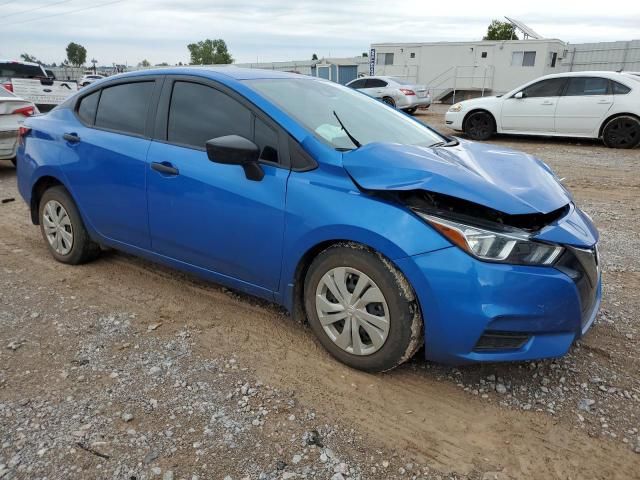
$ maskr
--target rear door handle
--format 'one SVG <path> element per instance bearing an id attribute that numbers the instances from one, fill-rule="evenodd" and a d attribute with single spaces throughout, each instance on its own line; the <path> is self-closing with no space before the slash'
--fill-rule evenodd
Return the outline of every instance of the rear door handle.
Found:
<path id="1" fill-rule="evenodd" d="M 80 141 L 80 137 L 75 133 L 65 133 L 63 136 L 63 138 L 67 141 L 71 143 L 77 143 Z"/>
<path id="2" fill-rule="evenodd" d="M 154 170 L 167 175 L 178 175 L 180 171 L 168 162 L 152 162 L 150 167 Z"/>
<path id="3" fill-rule="evenodd" d="M 614 102 L 607 100 L 606 100 L 599 100 L 598 103 L 601 104 L 610 104 Z"/>

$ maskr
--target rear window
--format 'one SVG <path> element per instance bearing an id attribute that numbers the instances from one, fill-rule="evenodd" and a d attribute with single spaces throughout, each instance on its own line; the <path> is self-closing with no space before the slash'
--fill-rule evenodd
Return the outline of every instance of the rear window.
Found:
<path id="1" fill-rule="evenodd" d="M 154 81 L 148 81 L 116 85 L 112 87 L 103 88 L 97 111 L 95 126 L 111 130 L 138 135 L 143 135 L 145 130 L 145 124 L 154 84 Z"/>
<path id="2" fill-rule="evenodd" d="M 27 65 L 19 63 L 9 62 L 2 62 L 0 65 L 0 77 L 15 78 L 40 78 L 47 76 L 40 66 L 34 65 Z"/>
<path id="3" fill-rule="evenodd" d="M 93 125 L 96 115 L 100 91 L 95 92 L 86 96 L 80 100 L 80 103 L 77 110 L 78 115 L 83 122 L 89 125 Z"/>
<path id="4" fill-rule="evenodd" d="M 612 84 L 612 88 L 613 94 L 619 95 L 620 94 L 626 94 L 630 92 L 631 90 L 630 88 L 622 84 L 612 80 L 611 82 Z"/>

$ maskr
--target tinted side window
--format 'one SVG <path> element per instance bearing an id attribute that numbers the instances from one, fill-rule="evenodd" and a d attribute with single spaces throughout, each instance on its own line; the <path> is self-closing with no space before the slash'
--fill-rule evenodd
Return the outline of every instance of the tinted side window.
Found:
<path id="1" fill-rule="evenodd" d="M 255 117 L 254 124 L 254 142 L 260 149 L 260 159 L 265 161 L 277 163 L 278 161 L 278 137 L 277 132 L 270 127 L 259 118 Z"/>
<path id="2" fill-rule="evenodd" d="M 609 80 L 605 78 L 593 77 L 573 77 L 569 78 L 565 96 L 576 96 L 599 95 L 606 95 L 608 92 L 609 84 Z"/>
<path id="3" fill-rule="evenodd" d="M 89 125 L 93 125 L 96 115 L 97 108 L 100 95 L 100 91 L 97 91 L 89 95 L 88 95 L 81 99 L 77 111 L 78 115 L 83 123 L 85 123 Z"/>
<path id="4" fill-rule="evenodd" d="M 630 88 L 624 85 L 614 81 L 611 81 L 612 86 L 613 94 L 626 94 L 630 92 L 631 90 Z"/>
<path id="5" fill-rule="evenodd" d="M 199 84 L 179 81 L 174 84 L 171 100 L 168 121 L 167 140 L 170 142 L 204 149 L 206 141 L 221 136 L 236 134 L 251 139 L 251 129 L 252 115 L 250 111 L 238 102 L 227 95 L 213 88 Z"/>
<path id="6" fill-rule="evenodd" d="M 525 97 L 544 97 L 559 96 L 565 83 L 566 79 L 564 78 L 554 78 L 541 81 L 527 87 L 523 91 Z"/>
<path id="7" fill-rule="evenodd" d="M 348 86 L 351 88 L 357 89 L 361 88 L 364 88 L 365 84 L 365 80 L 364 79 L 360 79 L 355 81 Z"/>
<path id="8" fill-rule="evenodd" d="M 147 113 L 153 91 L 154 81 L 123 84 L 104 88 L 100 98 L 95 122 L 95 126 L 121 132 L 141 135 L 144 134 Z"/>
<path id="9" fill-rule="evenodd" d="M 366 82 L 366 87 L 369 88 L 379 88 L 386 87 L 388 83 L 380 79 L 368 79 Z"/>

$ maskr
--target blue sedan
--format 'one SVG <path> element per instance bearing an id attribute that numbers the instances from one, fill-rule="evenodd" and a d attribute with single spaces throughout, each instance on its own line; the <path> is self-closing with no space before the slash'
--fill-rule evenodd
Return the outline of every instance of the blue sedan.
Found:
<path id="1" fill-rule="evenodd" d="M 18 187 L 54 259 L 67 264 L 79 264 L 94 259 L 105 246 L 151 259 L 285 306 L 296 317 L 306 320 L 322 345 L 341 362 L 366 371 L 386 371 L 409 359 L 423 344 L 427 359 L 448 363 L 525 360 L 561 356 L 592 325 L 600 303 L 601 286 L 596 229 L 545 163 L 529 155 L 504 148 L 445 137 L 414 119 L 352 89 L 315 78 L 269 71 L 227 67 L 158 69 L 120 75 L 95 82 L 46 115 L 28 119 L 20 132 L 17 166 Z"/>

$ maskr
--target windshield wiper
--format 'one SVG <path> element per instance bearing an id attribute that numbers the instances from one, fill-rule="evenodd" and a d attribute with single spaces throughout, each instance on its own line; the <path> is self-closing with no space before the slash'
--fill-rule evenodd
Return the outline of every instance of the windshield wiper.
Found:
<path id="1" fill-rule="evenodd" d="M 429 145 L 429 148 L 438 147 L 449 147 L 458 145 L 460 143 L 454 138 L 446 142 L 442 141 Z"/>
<path id="2" fill-rule="evenodd" d="M 346 128 L 338 116 L 335 110 L 334 109 L 333 113 L 340 125 L 342 129 L 346 134 L 348 137 L 357 148 L 361 147 L 361 145 L 350 133 Z"/>

